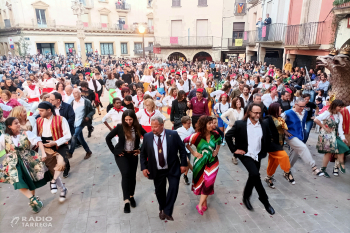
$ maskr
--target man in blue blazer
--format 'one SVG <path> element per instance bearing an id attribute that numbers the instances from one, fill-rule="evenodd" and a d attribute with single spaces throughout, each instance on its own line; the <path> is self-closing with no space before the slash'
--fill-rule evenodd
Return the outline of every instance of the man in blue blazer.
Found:
<path id="1" fill-rule="evenodd" d="M 69 125 L 71 134 L 74 135 L 75 129 L 74 131 L 75 113 L 72 107 L 72 106 L 62 101 L 62 96 L 59 92 L 54 92 L 50 94 L 50 102 L 55 108 L 56 115 L 59 115 L 65 118 L 66 118 L 67 121 Z M 64 161 L 65 159 L 66 166 L 65 170 L 62 177 L 66 178 L 69 176 L 70 166 L 69 160 L 68 160 L 67 156 L 64 156 Z"/>
<path id="2" fill-rule="evenodd" d="M 174 220 L 172 216 L 174 205 L 178 192 L 181 174 L 185 172 L 187 167 L 187 159 L 185 145 L 176 131 L 168 130 L 164 130 L 164 123 L 162 118 L 158 116 L 151 117 L 152 132 L 145 134 L 141 150 L 140 157 L 141 170 L 146 178 L 153 179 L 160 212 L 159 216 L 161 220 L 166 219 L 172 221 Z M 166 192 L 166 178 L 169 184 L 168 192 Z M 178 152 L 181 155 L 179 160 Z"/>

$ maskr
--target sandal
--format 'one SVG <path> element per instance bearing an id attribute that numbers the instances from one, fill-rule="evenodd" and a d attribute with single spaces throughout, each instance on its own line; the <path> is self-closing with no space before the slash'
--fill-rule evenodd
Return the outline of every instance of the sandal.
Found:
<path id="1" fill-rule="evenodd" d="M 294 177 L 293 176 L 290 170 L 287 174 L 285 171 L 283 175 L 284 177 L 284 178 L 292 184 L 294 185 L 295 183 Z"/>
<path id="2" fill-rule="evenodd" d="M 44 205 L 42 201 L 41 203 L 40 199 L 39 201 L 37 197 L 33 196 L 30 199 L 29 197 L 30 202 L 29 204 L 32 208 L 33 213 L 39 213 L 43 207 Z"/>
<path id="3" fill-rule="evenodd" d="M 333 169 L 333 175 L 335 176 L 339 176 L 339 171 L 338 167 L 334 166 Z"/>
<path id="4" fill-rule="evenodd" d="M 66 187 L 65 189 L 61 191 L 59 200 L 61 203 L 65 201 L 66 199 L 66 197 L 68 190 Z"/>
<path id="5" fill-rule="evenodd" d="M 57 187 L 56 182 L 54 183 L 50 182 L 50 190 L 52 194 L 58 193 L 57 192 Z"/>
<path id="6" fill-rule="evenodd" d="M 344 163 L 340 163 L 339 161 L 339 168 L 341 173 L 344 174 L 345 174 L 346 170 L 345 169 Z"/>
<path id="7" fill-rule="evenodd" d="M 322 171 L 315 166 L 313 167 L 312 168 L 313 174 L 317 176 L 323 176 L 324 174 Z"/>
<path id="8" fill-rule="evenodd" d="M 266 183 L 267 183 L 270 188 L 275 189 L 275 187 L 273 183 L 273 182 L 277 182 L 276 181 L 273 177 L 274 176 L 269 177 L 271 176 L 268 176 L 264 179 Z"/>
<path id="9" fill-rule="evenodd" d="M 329 178 L 330 178 L 330 176 L 326 171 L 326 167 L 321 167 L 321 171 L 324 173 L 324 177 Z"/>

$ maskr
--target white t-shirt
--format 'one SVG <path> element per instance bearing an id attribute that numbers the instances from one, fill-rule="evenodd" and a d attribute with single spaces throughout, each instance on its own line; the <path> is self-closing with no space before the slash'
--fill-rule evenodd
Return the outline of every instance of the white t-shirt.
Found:
<path id="1" fill-rule="evenodd" d="M 124 111 L 127 110 L 124 106 L 123 109 L 120 111 L 119 112 L 114 109 L 115 108 L 110 109 L 110 111 L 103 117 L 102 122 L 103 123 L 107 121 L 109 119 L 111 120 L 114 126 L 118 126 L 116 125 L 122 123 L 122 116 Z"/>
<path id="2" fill-rule="evenodd" d="M 266 93 L 268 94 L 264 94 L 261 98 L 262 101 L 267 108 L 269 108 L 269 106 L 273 103 L 278 101 L 278 96 L 277 94 L 273 100 L 270 93 Z"/>
<path id="3" fill-rule="evenodd" d="M 215 104 L 214 108 L 218 114 L 221 114 L 227 111 L 230 107 L 229 103 L 227 101 L 226 104 L 218 103 Z"/>

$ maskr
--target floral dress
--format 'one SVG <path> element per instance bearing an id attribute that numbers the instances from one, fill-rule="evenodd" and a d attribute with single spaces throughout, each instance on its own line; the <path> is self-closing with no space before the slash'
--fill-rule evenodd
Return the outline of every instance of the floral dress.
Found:
<path id="1" fill-rule="evenodd" d="M 41 162 L 41 157 L 38 153 L 31 149 L 32 145 L 36 145 L 41 139 L 29 131 L 26 131 L 16 137 L 6 134 L 0 135 L 0 150 L 5 149 L 6 153 L 5 158 L 0 165 L 0 182 L 5 183 L 9 183 L 13 185 L 15 189 L 25 188 L 30 190 L 34 190 L 45 185 L 49 181 L 53 178 L 42 160 Z"/>
<path id="2" fill-rule="evenodd" d="M 348 146 L 343 142 L 341 138 L 345 139 L 345 137 L 343 133 L 342 124 L 342 118 L 341 114 L 331 114 L 328 110 L 317 117 L 318 120 L 322 121 L 324 125 L 328 128 L 332 129 L 331 133 L 326 132 L 323 128 L 320 131 L 316 147 L 319 153 L 324 153 L 347 154 L 345 155 L 350 154 L 350 150 Z"/>
<path id="3" fill-rule="evenodd" d="M 192 135 L 184 139 L 184 143 L 196 146 L 197 152 L 203 155 L 203 157 L 199 159 L 195 157 L 193 164 L 193 169 L 192 190 L 195 195 L 210 195 L 214 194 L 214 185 L 216 177 L 218 172 L 219 166 L 218 156 L 214 157 L 212 155 L 217 145 L 221 143 L 221 137 L 219 133 L 212 130 L 209 144 L 206 139 L 202 137 L 199 133 L 192 134 Z"/>

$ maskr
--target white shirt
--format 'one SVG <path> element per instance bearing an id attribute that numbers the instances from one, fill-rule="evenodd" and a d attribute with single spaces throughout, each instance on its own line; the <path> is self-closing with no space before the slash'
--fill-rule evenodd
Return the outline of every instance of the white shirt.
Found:
<path id="1" fill-rule="evenodd" d="M 31 149 L 35 146 L 36 146 L 38 142 L 42 141 L 40 137 L 36 137 L 38 136 L 30 131 L 27 131 L 25 132 L 30 143 L 30 149 Z M 4 150 L 6 145 L 5 144 L 5 134 L 2 134 L 0 137 L 0 151 Z M 15 146 L 18 146 L 19 144 L 19 139 L 20 139 L 19 135 L 16 137 L 11 136 L 12 141 Z"/>
<path id="2" fill-rule="evenodd" d="M 218 103 L 215 104 L 214 108 L 218 114 L 221 114 L 227 111 L 230 107 L 229 103 L 227 101 L 226 104 Z"/>
<path id="3" fill-rule="evenodd" d="M 73 109 L 75 113 L 75 118 L 74 127 L 77 127 L 81 125 L 83 121 L 85 110 L 85 102 L 83 98 L 81 97 L 79 101 L 77 103 L 74 99 L 73 104 Z"/>
<path id="4" fill-rule="evenodd" d="M 165 132 L 165 130 L 164 130 L 159 137 L 156 135 L 154 135 L 153 146 L 155 154 L 155 157 L 157 162 L 157 166 L 158 170 L 167 169 L 168 169 L 167 160 L 167 142 Z M 162 148 L 165 162 L 165 166 L 163 167 L 162 168 L 159 164 L 158 152 L 158 148 L 157 143 L 158 145 L 158 138 L 160 137 L 162 144 Z"/>
<path id="5" fill-rule="evenodd" d="M 70 129 L 67 121 L 63 116 L 62 118 L 62 123 L 63 137 L 58 139 L 59 140 L 55 141 L 57 144 L 57 146 L 61 146 L 62 145 L 70 140 L 72 136 L 71 135 Z M 52 137 L 51 129 L 51 125 L 53 117 L 53 114 L 49 119 L 45 118 L 44 117 L 43 128 L 42 137 Z M 37 129 L 37 125 L 35 123 L 35 125 L 32 132 L 36 135 L 38 135 Z"/>
<path id="6" fill-rule="evenodd" d="M 261 98 L 261 100 L 268 109 L 269 107 L 272 103 L 273 103 L 278 101 L 278 95 L 275 96 L 273 100 L 270 93 L 266 93 L 268 94 L 264 94 Z"/>
<path id="7" fill-rule="evenodd" d="M 137 98 L 140 98 L 136 95 L 132 97 L 132 99 L 134 103 L 134 107 L 139 108 L 140 105 L 143 101 L 143 96 L 139 99 Z"/>
<path id="8" fill-rule="evenodd" d="M 243 94 L 243 93 L 239 96 L 243 99 L 244 103 L 244 106 L 248 106 L 247 105 L 249 101 L 249 99 L 251 95 L 250 93 L 247 98 L 246 100 L 245 96 Z"/>
<path id="9" fill-rule="evenodd" d="M 263 135 L 262 128 L 259 121 L 254 125 L 250 120 L 248 117 L 247 123 L 247 127 L 248 147 L 248 152 L 244 155 L 250 157 L 254 160 L 258 161 L 258 154 L 260 153 L 261 149 L 261 140 Z"/>
<path id="10" fill-rule="evenodd" d="M 38 87 L 36 85 L 34 89 L 35 90 L 30 89 L 27 85 L 25 88 L 24 86 L 24 90 L 27 94 L 28 98 L 39 98 L 40 96 L 40 92 Z"/>
<path id="11" fill-rule="evenodd" d="M 10 106 L 5 105 L 7 104 L 0 103 L 0 106 L 3 111 L 11 111 L 12 109 L 12 107 Z"/>
<path id="12" fill-rule="evenodd" d="M 148 83 L 152 83 L 153 79 L 153 76 L 149 75 L 143 75 L 140 81 L 143 82 Z"/>
<path id="13" fill-rule="evenodd" d="M 190 83 L 188 82 L 190 82 L 188 78 L 185 80 L 184 79 L 183 91 L 184 89 L 185 93 L 187 93 L 191 90 Z M 192 82 L 191 83 L 192 85 Z"/>
<path id="14" fill-rule="evenodd" d="M 146 109 L 140 109 L 136 114 L 137 118 L 139 119 L 139 123 L 144 126 L 149 126 L 151 125 L 150 120 L 152 116 L 153 113 L 149 113 Z M 159 110 L 155 110 L 153 116 L 160 116 L 164 121 L 166 120 L 165 116 L 161 113 L 160 112 Z M 146 113 L 147 111 L 148 115 Z"/>
<path id="15" fill-rule="evenodd" d="M 55 89 L 57 81 L 56 79 L 52 78 L 48 79 L 43 80 L 45 81 L 39 81 L 39 82 L 43 88 L 53 88 Z"/>
<path id="16" fill-rule="evenodd" d="M 338 114 L 333 114 L 334 119 L 338 124 L 338 131 L 339 137 L 343 140 L 345 139 L 344 132 L 342 126 L 343 122 L 343 118 L 341 113 L 336 113 Z M 320 120 L 321 122 L 330 118 L 332 114 L 328 111 L 323 112 L 323 113 L 316 117 L 316 119 Z"/>
<path id="17" fill-rule="evenodd" d="M 74 99 L 74 97 L 72 93 L 70 96 L 66 95 L 64 101 L 63 102 L 70 104 L 71 104 Z"/>
<path id="18" fill-rule="evenodd" d="M 113 108 L 103 117 L 102 122 L 103 123 L 107 121 L 109 118 L 112 121 L 114 126 L 117 126 L 117 124 L 121 124 L 122 122 L 122 116 L 124 111 L 128 109 L 124 107 L 123 108 L 121 111 L 117 112 L 119 111 L 117 111 Z"/>
<path id="19" fill-rule="evenodd" d="M 91 77 L 90 80 L 85 80 L 88 82 L 89 88 L 90 89 L 94 91 L 95 91 L 95 88 L 93 83 L 93 79 Z M 97 88 L 97 91 L 100 91 L 101 90 L 101 86 L 100 82 L 99 82 L 96 80 L 95 80 Z"/>
<path id="20" fill-rule="evenodd" d="M 225 93 L 223 90 L 216 90 L 218 91 L 213 91 L 210 95 L 213 99 L 214 97 L 215 95 L 215 99 L 218 101 L 221 95 Z"/>
<path id="21" fill-rule="evenodd" d="M 180 92 L 180 90 L 184 90 L 184 85 L 182 85 L 179 83 L 177 83 L 177 88 Z"/>
<path id="22" fill-rule="evenodd" d="M 191 127 L 187 129 L 183 126 L 175 130 L 178 132 L 178 133 L 182 141 L 187 137 L 195 133 L 195 131 L 191 125 Z M 190 151 L 186 148 L 187 153 L 190 153 Z"/>
<path id="23" fill-rule="evenodd" d="M 170 95 L 166 96 L 167 97 L 163 98 L 162 102 L 164 106 L 172 107 L 172 102 L 178 97 L 168 96 Z"/>

